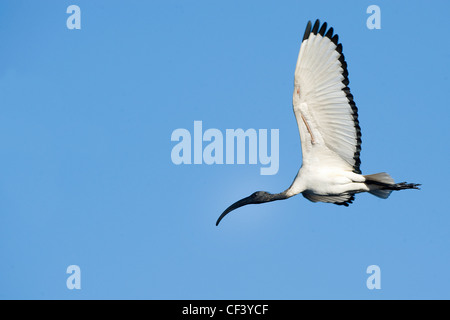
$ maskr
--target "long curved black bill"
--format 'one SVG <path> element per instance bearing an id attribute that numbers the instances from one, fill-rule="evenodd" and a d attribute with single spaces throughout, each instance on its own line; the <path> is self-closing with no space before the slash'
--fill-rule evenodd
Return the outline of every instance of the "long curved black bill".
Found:
<path id="1" fill-rule="evenodd" d="M 251 196 L 250 196 L 248 197 L 247 197 L 238 201 L 231 205 L 221 214 L 216 223 L 216 226 L 218 226 L 221 220 L 230 212 L 240 207 L 245 206 L 245 205 L 254 203 Z"/>

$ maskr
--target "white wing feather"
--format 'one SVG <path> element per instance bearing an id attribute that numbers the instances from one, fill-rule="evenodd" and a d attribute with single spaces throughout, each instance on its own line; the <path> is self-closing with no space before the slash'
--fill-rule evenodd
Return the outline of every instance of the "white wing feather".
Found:
<path id="1" fill-rule="evenodd" d="M 333 36 L 332 27 L 325 35 L 326 27 L 326 22 L 319 31 L 319 22 L 317 21 L 312 29 L 309 21 L 300 50 L 295 72 L 294 111 L 298 123 L 302 144 L 303 164 L 319 159 L 322 163 L 332 166 L 338 165 L 356 173 L 360 173 L 360 154 L 361 136 L 356 107 L 348 87 L 347 66 L 342 51 L 342 45 L 337 42 L 337 35 Z"/>

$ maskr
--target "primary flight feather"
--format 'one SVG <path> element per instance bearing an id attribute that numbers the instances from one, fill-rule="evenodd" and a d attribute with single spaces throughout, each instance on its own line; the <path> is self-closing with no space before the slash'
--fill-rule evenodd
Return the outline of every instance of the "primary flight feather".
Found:
<path id="1" fill-rule="evenodd" d="M 327 29 L 327 23 L 321 24 L 317 19 L 313 25 L 309 20 L 305 31 L 297 61 L 294 80 L 293 107 L 300 134 L 302 151 L 302 166 L 290 187 L 281 193 L 273 194 L 263 191 L 258 191 L 228 207 L 217 220 L 216 225 L 231 211 L 248 204 L 256 204 L 289 198 L 300 193 L 309 200 L 315 202 L 324 202 L 347 206 L 353 202 L 355 193 L 368 192 L 385 200 L 393 190 L 418 189 L 419 184 L 407 183 L 395 183 L 389 174 L 383 172 L 370 175 L 362 175 L 360 168 L 361 134 L 358 118 L 358 111 L 349 87 L 347 66 L 337 34 L 333 34 L 333 28 Z"/>

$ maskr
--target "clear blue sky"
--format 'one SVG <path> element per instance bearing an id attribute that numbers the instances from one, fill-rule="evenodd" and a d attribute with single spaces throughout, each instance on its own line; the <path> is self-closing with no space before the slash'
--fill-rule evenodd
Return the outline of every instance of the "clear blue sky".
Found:
<path id="1" fill-rule="evenodd" d="M 450 298 L 449 175 L 449 80 L 450 42 L 446 39 L 450 26 L 448 1 L 245 1 L 23 1 L 13 0 L 0 3 L 0 298 L 49 299 L 310 299 L 371 299 Z M 311 203 L 299 195 L 289 200 L 244 207 L 226 217 L 218 228 L 214 221 L 229 204 L 259 189 L 277 193 L 289 187 L 301 164 L 300 140 L 292 108 L 293 73 L 306 22 L 317 18 L 327 22 L 338 32 L 348 64 L 350 85 L 359 110 L 362 133 L 362 169 L 365 174 L 387 171 L 398 181 L 423 183 L 423 190 L 396 192 L 386 201 L 364 193 L 349 207 Z M 194 120 L 202 120 L 204 129 L 280 129 L 280 169 L 275 176 L 261 176 L 260 165 L 173 165 L 171 133 L 179 127 L 193 131 Z M 377 264 L 381 269 L 381 290 L 366 289 L 366 267 Z M 381 7 L 381 31 L 366 28 L 367 7 L 373 3 Z M 67 7 L 73 3 L 81 7 L 81 30 L 66 29 Z M 81 267 L 81 290 L 68 290 L 66 269 L 70 264 Z"/>

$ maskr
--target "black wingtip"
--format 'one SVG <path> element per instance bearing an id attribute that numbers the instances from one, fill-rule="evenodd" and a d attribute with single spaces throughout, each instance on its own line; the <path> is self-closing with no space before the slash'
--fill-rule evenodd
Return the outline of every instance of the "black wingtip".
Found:
<path id="1" fill-rule="evenodd" d="M 316 20 L 312 29 L 311 33 L 315 34 L 316 36 L 319 29 L 320 22 L 319 19 L 316 19 Z"/>
<path id="2" fill-rule="evenodd" d="M 306 40 L 308 39 L 311 32 L 311 30 L 312 26 L 311 21 L 308 21 L 305 31 L 304 36 L 302 41 Z"/>
<path id="3" fill-rule="evenodd" d="M 339 38 L 337 34 L 335 34 L 331 39 L 331 40 L 337 47 L 338 43 Z"/>
<path id="4" fill-rule="evenodd" d="M 325 34 L 325 32 L 327 28 L 327 22 L 324 22 L 322 26 L 319 31 L 319 34 L 323 37 Z"/>

